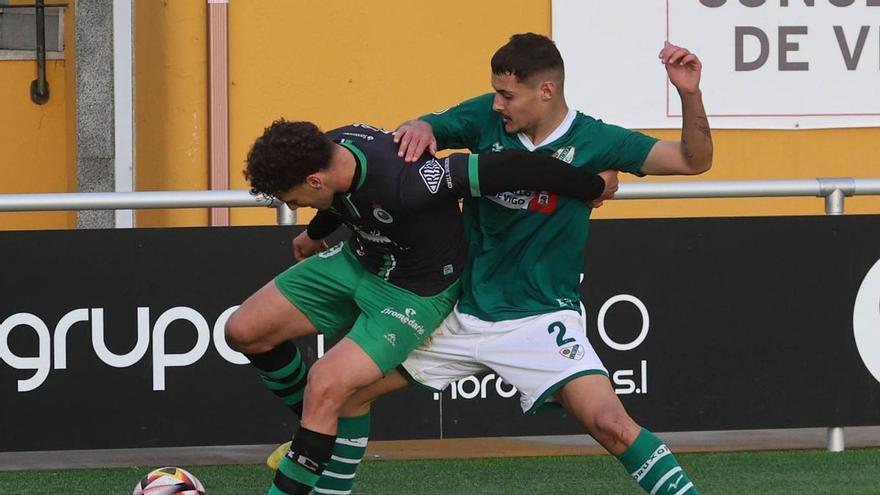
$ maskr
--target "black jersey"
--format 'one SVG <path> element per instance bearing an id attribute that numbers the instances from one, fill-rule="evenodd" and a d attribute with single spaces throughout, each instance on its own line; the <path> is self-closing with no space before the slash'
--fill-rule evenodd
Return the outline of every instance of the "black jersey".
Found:
<path id="1" fill-rule="evenodd" d="M 437 159 L 425 153 L 415 164 L 409 164 L 397 155 L 398 149 L 390 132 L 362 124 L 354 124 L 325 133 L 327 137 L 350 152 L 355 157 L 356 167 L 350 191 L 335 196 L 331 208 L 318 213 L 308 227 L 309 236 L 314 239 L 323 238 L 344 222 L 354 233 L 349 244 L 363 267 L 391 283 L 420 295 L 438 294 L 458 278 L 466 261 L 466 245 L 463 232 L 463 222 L 458 199 L 521 189 L 551 191 L 587 202 L 600 196 L 605 186 L 604 180 L 586 170 L 573 167 L 548 155 L 516 150 L 481 155 L 459 154 Z"/>
<path id="2" fill-rule="evenodd" d="M 469 193 L 471 186 L 467 172 L 469 155 L 459 154 L 443 159 L 435 159 L 428 156 L 414 164 L 407 163 L 397 155 L 398 149 L 390 132 L 358 123 L 327 132 L 328 138 L 349 150 L 355 157 L 357 164 L 352 191 L 336 196 L 329 211 L 354 231 L 350 244 L 353 251 L 366 269 L 391 283 L 420 295 L 431 295 L 441 292 L 459 277 L 466 259 L 466 247 L 458 198 Z"/>

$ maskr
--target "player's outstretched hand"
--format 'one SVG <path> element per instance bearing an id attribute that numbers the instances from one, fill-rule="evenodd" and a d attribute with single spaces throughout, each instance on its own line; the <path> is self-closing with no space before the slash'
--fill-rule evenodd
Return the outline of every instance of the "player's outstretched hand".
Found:
<path id="1" fill-rule="evenodd" d="M 670 43 L 666 41 L 663 48 L 659 53 L 658 57 L 665 66 L 671 83 L 681 92 L 688 93 L 693 93 L 699 90 L 702 65 L 697 56 L 685 48 Z"/>
<path id="2" fill-rule="evenodd" d="M 605 187 L 601 196 L 587 204 L 592 208 L 597 208 L 602 206 L 605 200 L 612 199 L 619 188 L 618 171 L 614 170 L 606 170 L 598 173 L 598 175 L 602 177 L 605 182 Z"/>
<path id="3" fill-rule="evenodd" d="M 322 240 L 314 240 L 309 237 L 306 230 L 305 230 L 292 240 L 292 249 L 295 260 L 300 261 L 309 257 L 328 248 L 327 244 Z"/>
<path id="4" fill-rule="evenodd" d="M 427 150 L 432 156 L 436 155 L 437 149 L 437 142 L 434 136 L 432 128 L 429 123 L 419 120 L 411 120 L 405 122 L 398 127 L 394 135 L 394 142 L 399 144 L 398 156 L 404 158 L 406 162 L 414 162 Z"/>

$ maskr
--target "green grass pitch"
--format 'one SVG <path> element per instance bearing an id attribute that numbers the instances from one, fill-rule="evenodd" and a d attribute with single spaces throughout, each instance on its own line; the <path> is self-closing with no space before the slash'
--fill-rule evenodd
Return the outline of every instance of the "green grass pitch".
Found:
<path id="1" fill-rule="evenodd" d="M 609 456 L 558 457 L 412 461 L 366 461 L 360 469 L 354 493 L 364 495 L 472 495 L 545 493 L 550 494 L 638 494 L 643 493 L 627 476 L 617 462 Z M 732 494 L 816 495 L 839 494 L 855 495 L 880 493 L 880 449 L 865 449 L 835 453 L 808 451 L 684 454 L 677 456 L 702 493 L 711 495 Z M 11 472 L 0 472 L 0 495 L 89 494 L 128 495 L 139 479 L 156 465 L 133 468 Z M 185 466 L 205 484 L 208 495 L 249 495 L 265 493 L 272 473 L 264 466 L 238 465 L 234 466 Z"/>

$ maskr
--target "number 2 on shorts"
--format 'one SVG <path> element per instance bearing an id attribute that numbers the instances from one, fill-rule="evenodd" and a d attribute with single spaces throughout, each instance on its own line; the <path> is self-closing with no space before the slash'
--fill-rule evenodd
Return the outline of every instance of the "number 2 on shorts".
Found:
<path id="1" fill-rule="evenodd" d="M 558 346 L 561 347 L 568 344 L 576 341 L 576 338 L 565 338 L 565 334 L 566 330 L 565 326 L 560 322 L 553 322 L 548 328 L 548 333 L 553 334 L 557 329 L 559 332 L 556 336 L 556 341 Z"/>

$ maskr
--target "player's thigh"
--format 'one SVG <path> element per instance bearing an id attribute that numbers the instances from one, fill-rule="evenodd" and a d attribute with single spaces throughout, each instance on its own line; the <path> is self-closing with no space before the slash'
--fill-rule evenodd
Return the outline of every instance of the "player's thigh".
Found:
<path id="1" fill-rule="evenodd" d="M 475 360 L 475 353 L 483 337 L 480 332 L 470 333 L 464 331 L 454 310 L 443 321 L 423 344 L 411 352 L 407 358 L 398 369 L 409 382 L 434 392 L 442 391 L 451 383 L 488 370 L 487 368 Z"/>
<path id="2" fill-rule="evenodd" d="M 460 290 L 458 281 L 436 295 L 421 296 L 395 286 L 371 274 L 358 289 L 354 299 L 363 312 L 347 336 L 359 345 L 372 357 L 384 374 L 400 365 L 413 350 L 420 346 L 451 311 L 458 297 Z"/>
<path id="3" fill-rule="evenodd" d="M 369 275 L 358 262 L 345 242 L 340 244 L 296 264 L 276 277 L 274 283 L 280 294 L 303 313 L 317 331 L 330 337 L 347 331 L 359 317 L 361 312 L 354 300 L 354 293 L 364 276 Z"/>
<path id="4" fill-rule="evenodd" d="M 402 373 L 397 370 L 391 370 L 385 376 L 373 383 L 359 390 L 348 399 L 340 412 L 340 417 L 351 417 L 360 416 L 367 413 L 372 402 L 380 398 L 393 392 L 407 387 L 409 383 Z"/>
<path id="5" fill-rule="evenodd" d="M 481 344 L 477 358 L 482 363 L 491 368 L 521 392 L 521 406 L 524 412 L 535 412 L 553 399 L 554 394 L 569 382 L 583 376 L 599 375 L 607 377 L 607 371 L 586 337 L 582 315 L 574 311 L 566 310 L 522 319 L 495 323 L 493 330 L 498 336 Z"/>
<path id="6" fill-rule="evenodd" d="M 241 304 L 228 320 L 226 326 L 226 337 L 234 347 L 249 353 L 263 352 L 286 340 L 315 333 L 316 329 L 303 312 L 282 295 L 274 283 L 270 281 Z"/>

